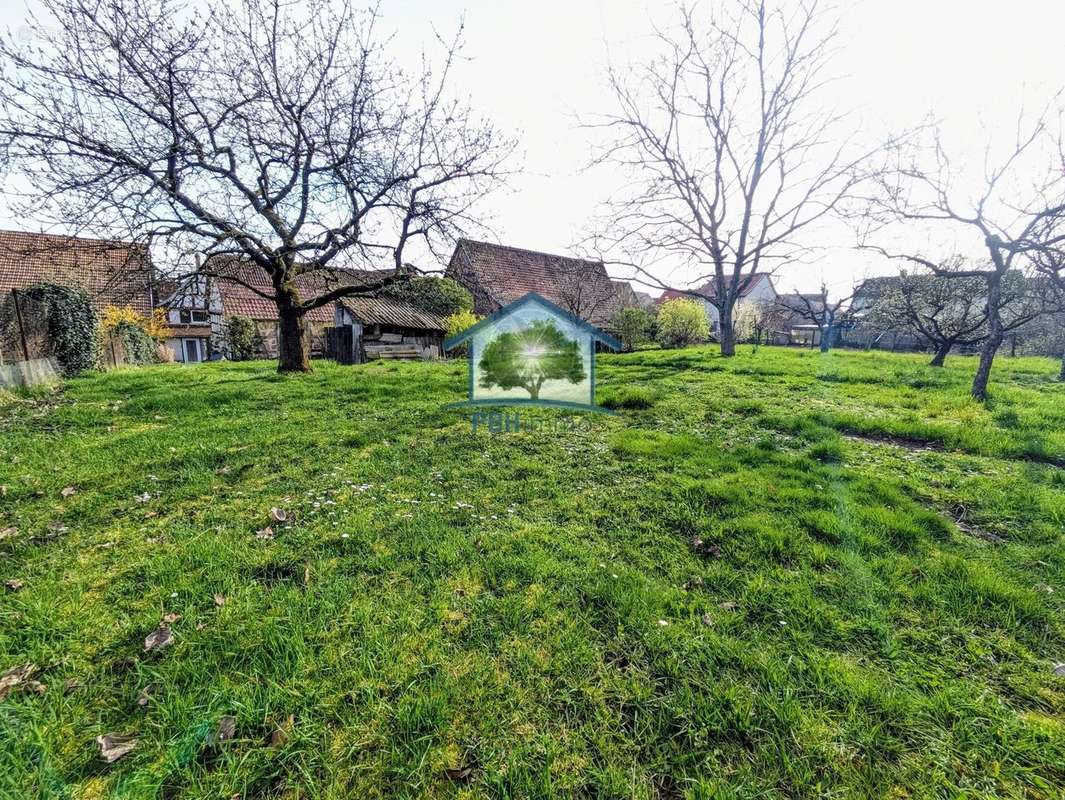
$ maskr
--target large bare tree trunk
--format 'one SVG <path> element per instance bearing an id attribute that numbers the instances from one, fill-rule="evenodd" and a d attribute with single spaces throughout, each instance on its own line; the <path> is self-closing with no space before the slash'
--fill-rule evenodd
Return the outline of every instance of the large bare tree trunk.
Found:
<path id="1" fill-rule="evenodd" d="M 278 338 L 279 372 L 311 372 L 309 346 L 305 317 L 302 311 L 291 304 L 278 302 L 279 330 Z"/>
<path id="2" fill-rule="evenodd" d="M 719 309 L 719 321 L 720 353 L 722 357 L 733 357 L 735 354 L 735 330 L 732 317 L 733 308 L 729 307 L 723 307 Z"/>
<path id="3" fill-rule="evenodd" d="M 820 352 L 825 353 L 829 352 L 832 342 L 832 333 L 833 327 L 831 323 L 826 326 L 822 326 L 820 332 L 821 332 L 820 343 Z"/>
<path id="4" fill-rule="evenodd" d="M 1063 352 L 1061 364 L 1061 368 L 1059 374 L 1059 381 L 1065 382 L 1065 352 Z"/>
<path id="5" fill-rule="evenodd" d="M 943 367 L 947 356 L 952 348 L 952 342 L 948 341 L 944 341 L 938 346 L 930 365 L 934 367 Z"/>
<path id="6" fill-rule="evenodd" d="M 981 352 L 978 368 L 973 381 L 971 393 L 974 398 L 981 401 L 987 399 L 987 387 L 994 358 L 1004 338 L 1000 308 L 1001 288 L 1000 281 L 997 276 L 991 276 L 988 281 L 988 295 L 987 299 L 988 317 L 988 337 Z"/>

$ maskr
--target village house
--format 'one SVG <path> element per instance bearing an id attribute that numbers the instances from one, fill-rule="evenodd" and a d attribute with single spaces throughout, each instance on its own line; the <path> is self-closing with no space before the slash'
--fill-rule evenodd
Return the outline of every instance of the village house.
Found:
<path id="1" fill-rule="evenodd" d="M 627 282 L 611 280 L 602 262 L 465 239 L 459 239 L 444 274 L 467 288 L 474 297 L 474 314 L 486 316 L 531 292 L 537 294 L 584 321 L 609 331 L 612 317 L 619 309 L 632 305 L 641 305 L 640 299 Z"/>
<path id="2" fill-rule="evenodd" d="M 93 309 L 100 315 L 108 306 L 127 307 L 146 317 L 153 311 L 152 270 L 149 255 L 145 247 L 131 243 L 61 235 L 0 230 L 0 304 L 4 309 L 5 324 L 0 325 L 0 361 L 30 360 L 39 356 L 33 350 L 27 328 L 39 327 L 30 318 L 32 304 L 23 299 L 18 306 L 20 315 L 14 313 L 15 293 L 39 284 L 54 284 L 84 290 Z M 23 331 L 17 329 L 17 316 L 22 316 Z M 12 306 L 12 313 L 7 313 L 7 306 Z"/>
<path id="3" fill-rule="evenodd" d="M 684 298 L 696 300 L 702 303 L 707 316 L 712 334 L 717 334 L 720 329 L 720 317 L 717 307 L 711 302 L 716 295 L 716 282 L 712 280 L 690 292 L 668 289 L 656 300 L 657 304 L 673 299 Z M 754 302 L 770 305 L 776 303 L 779 296 L 773 283 L 771 275 L 767 273 L 755 273 L 740 279 L 739 301 Z"/>

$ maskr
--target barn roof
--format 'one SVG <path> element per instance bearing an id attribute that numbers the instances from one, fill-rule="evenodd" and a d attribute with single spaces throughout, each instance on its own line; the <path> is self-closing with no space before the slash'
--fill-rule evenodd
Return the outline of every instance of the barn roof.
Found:
<path id="1" fill-rule="evenodd" d="M 562 308 L 583 307 L 580 316 L 592 324 L 605 325 L 620 306 L 617 291 L 602 262 L 483 242 L 463 238 L 458 240 L 447 274 L 465 284 L 472 280 L 501 307 L 513 302 L 532 292 Z"/>
<path id="2" fill-rule="evenodd" d="M 337 302 L 349 311 L 356 320 L 365 325 L 381 325 L 443 332 L 447 329 L 444 319 L 439 316 L 420 309 L 406 302 L 384 297 L 346 297 Z"/>
<path id="3" fill-rule="evenodd" d="M 93 239 L 61 235 L 0 230 L 0 292 L 6 293 L 41 283 L 50 283 L 80 288 L 86 291 L 93 306 L 99 309 L 109 305 L 130 306 L 145 316 L 152 312 L 151 273 L 148 251 L 144 246 L 122 241 Z"/>

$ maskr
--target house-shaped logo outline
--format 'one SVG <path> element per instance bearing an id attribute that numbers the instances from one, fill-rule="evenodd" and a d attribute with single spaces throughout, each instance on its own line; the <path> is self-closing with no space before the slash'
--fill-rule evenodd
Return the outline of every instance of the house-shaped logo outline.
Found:
<path id="1" fill-rule="evenodd" d="M 613 350 L 620 350 L 621 344 L 618 340 L 577 316 L 569 312 L 535 292 L 529 292 L 520 298 L 502 307 L 465 330 L 442 342 L 445 351 L 468 342 L 468 401 L 451 404 L 447 407 L 456 407 L 486 405 L 527 405 L 560 407 L 609 413 L 613 413 L 607 409 L 594 405 L 595 383 L 595 343 L 599 342 Z M 491 325 L 498 323 L 518 310 L 530 304 L 539 305 L 552 316 L 563 320 L 588 336 L 590 340 L 590 396 L 594 402 L 588 404 L 546 399 L 502 398 L 474 399 L 475 385 L 475 365 L 478 355 L 474 351 L 472 338 Z"/>

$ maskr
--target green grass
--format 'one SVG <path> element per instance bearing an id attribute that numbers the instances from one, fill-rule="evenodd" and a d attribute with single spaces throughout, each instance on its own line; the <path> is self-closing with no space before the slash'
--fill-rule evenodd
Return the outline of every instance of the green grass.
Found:
<path id="1" fill-rule="evenodd" d="M 167 366 L 84 377 L 53 394 L 8 399 L 0 408 L 0 527 L 19 530 L 0 542 L 0 580 L 23 580 L 22 590 L 0 593 L 0 672 L 31 661 L 44 692 L 16 691 L 0 702 L 0 797 L 140 798 L 689 797 L 1059 797 L 1065 778 L 1065 680 L 1052 667 L 1065 659 L 1065 392 L 1049 359 L 999 359 L 987 405 L 968 399 L 972 360 L 956 358 L 937 371 L 916 356 L 745 349 L 729 361 L 704 348 L 601 357 L 599 399 L 617 409 L 573 430 L 473 435 L 467 413 L 442 408 L 465 391 L 464 363 L 317 364 L 311 377 L 280 377 L 267 363 Z M 104 732 L 136 735 L 138 748 L 110 766 L 99 758 L 93 739 Z M 173 646 L 145 654 L 142 642 L 166 613 L 178 613 Z M 289 512 L 271 540 L 255 538 L 274 506 Z M 223 715 L 236 718 L 234 739 L 211 739 Z"/>

